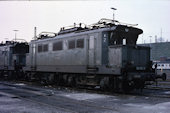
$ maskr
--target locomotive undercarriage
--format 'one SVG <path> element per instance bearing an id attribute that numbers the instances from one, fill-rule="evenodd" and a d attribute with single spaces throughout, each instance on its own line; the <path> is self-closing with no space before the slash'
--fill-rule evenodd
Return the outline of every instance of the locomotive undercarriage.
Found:
<path id="1" fill-rule="evenodd" d="M 24 74 L 22 70 L 1 70 L 0 73 L 0 79 L 3 80 L 23 80 L 23 76 Z"/>
<path id="2" fill-rule="evenodd" d="M 106 74 L 108 75 L 100 74 L 92 74 L 88 73 L 84 74 L 78 73 L 58 73 L 46 72 L 42 72 L 32 71 L 24 72 L 21 70 L 16 71 L 12 70 L 10 71 L 4 70 L 0 72 L 1 76 L 1 79 L 8 80 L 23 80 L 27 81 L 38 82 L 45 85 L 53 84 L 61 86 L 77 87 L 81 86 L 86 87 L 99 88 L 104 91 L 124 92 L 128 92 L 134 89 L 143 89 L 145 86 L 147 81 L 151 82 L 149 81 L 155 82 L 157 78 L 162 78 L 162 79 L 167 76 L 155 76 L 154 73 L 141 73 L 133 72 L 120 75 L 112 75 Z"/>
<path id="3" fill-rule="evenodd" d="M 95 87 L 102 89 L 100 90 L 109 91 L 120 91 L 120 90 L 122 87 L 122 81 L 120 76 L 116 75 L 104 75 L 88 74 L 84 74 L 62 73 L 53 73 L 33 72 L 29 72 L 25 74 L 25 80 L 32 81 L 38 81 L 43 84 L 47 85 L 48 84 L 53 84 L 61 86 L 79 87 L 86 87 L 97 88 Z"/>
<path id="4" fill-rule="evenodd" d="M 134 88 L 132 83 L 127 80 L 123 80 L 122 76 L 116 75 L 95 75 L 79 74 L 61 73 L 50 73 L 34 72 L 20 73 L 21 74 L 14 72 L 16 71 L 11 71 L 1 73 L 1 78 L 5 80 L 23 80 L 28 81 L 37 82 L 37 81 L 42 84 L 47 85 L 53 84 L 61 86 L 78 87 L 88 87 L 95 88 L 97 87 L 104 91 L 125 92 L 132 90 Z M 140 81 L 136 82 L 139 86 L 139 82 Z"/>

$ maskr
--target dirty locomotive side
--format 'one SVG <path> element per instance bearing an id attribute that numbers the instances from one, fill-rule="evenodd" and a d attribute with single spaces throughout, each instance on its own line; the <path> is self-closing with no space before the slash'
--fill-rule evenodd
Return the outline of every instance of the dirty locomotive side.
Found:
<path id="1" fill-rule="evenodd" d="M 29 47 L 28 43 L 24 42 L 9 41 L 5 41 L 7 42 L 3 44 L 2 42 L 0 45 L 0 78 L 3 79 L 14 79 L 23 78 L 23 67 L 26 66 L 26 53 L 30 52 L 29 51 Z"/>
<path id="2" fill-rule="evenodd" d="M 140 29 L 136 28 L 131 25 L 118 23 L 118 21 L 106 19 L 101 19 L 99 22 L 88 26 L 81 24 L 66 28 L 61 28 L 60 32 L 54 34 L 45 32 L 41 34 L 29 43 L 29 52 L 25 53 L 26 61 L 26 65 L 23 66 L 22 71 L 24 72 L 23 77 L 27 80 L 41 81 L 41 83 L 49 84 L 54 83 L 59 85 L 76 86 L 90 86 L 95 87 L 97 86 L 104 90 L 125 91 L 129 91 L 135 89 L 143 89 L 146 83 L 155 81 L 158 78 L 162 78 L 161 74 L 160 76 L 156 75 L 154 69 L 152 69 L 152 63 L 150 60 L 150 48 L 148 47 L 137 46 L 136 43 L 138 36 L 144 32 Z"/>

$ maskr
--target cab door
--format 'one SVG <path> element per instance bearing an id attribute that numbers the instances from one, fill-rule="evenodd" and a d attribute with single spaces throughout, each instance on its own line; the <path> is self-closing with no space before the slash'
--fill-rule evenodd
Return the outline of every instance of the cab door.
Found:
<path id="1" fill-rule="evenodd" d="M 30 58 L 31 62 L 31 66 L 32 70 L 35 70 L 36 68 L 36 46 L 33 42 L 33 44 L 31 44 L 31 60 Z"/>
<path id="2" fill-rule="evenodd" d="M 95 63 L 96 57 L 95 59 L 96 55 L 96 44 L 95 46 L 96 42 L 95 44 L 96 40 L 96 37 L 94 36 L 89 36 L 88 43 L 88 66 L 90 67 L 94 67 L 96 65 Z"/>

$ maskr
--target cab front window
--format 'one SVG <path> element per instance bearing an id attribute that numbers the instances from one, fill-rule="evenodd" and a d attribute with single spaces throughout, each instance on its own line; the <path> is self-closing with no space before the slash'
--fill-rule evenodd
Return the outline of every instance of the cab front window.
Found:
<path id="1" fill-rule="evenodd" d="M 109 45 L 136 45 L 136 40 L 137 42 L 138 35 L 124 32 L 112 31 L 110 31 L 109 34 Z"/>

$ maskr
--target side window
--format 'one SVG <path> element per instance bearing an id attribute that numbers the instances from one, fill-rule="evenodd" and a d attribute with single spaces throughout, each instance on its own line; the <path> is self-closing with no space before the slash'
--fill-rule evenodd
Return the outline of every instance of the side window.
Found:
<path id="1" fill-rule="evenodd" d="M 58 51 L 63 49 L 63 45 L 62 41 L 57 42 L 53 43 L 53 51 Z"/>
<path id="2" fill-rule="evenodd" d="M 38 52 L 42 52 L 42 45 L 40 43 L 38 46 Z"/>
<path id="3" fill-rule="evenodd" d="M 77 48 L 84 48 L 84 39 L 77 39 Z"/>
<path id="4" fill-rule="evenodd" d="M 74 49 L 75 47 L 75 40 L 70 40 L 68 41 L 69 45 L 69 49 Z"/>
<path id="5" fill-rule="evenodd" d="M 43 45 L 43 52 L 47 52 L 48 50 L 48 44 L 44 44 L 46 45 Z"/>

